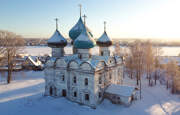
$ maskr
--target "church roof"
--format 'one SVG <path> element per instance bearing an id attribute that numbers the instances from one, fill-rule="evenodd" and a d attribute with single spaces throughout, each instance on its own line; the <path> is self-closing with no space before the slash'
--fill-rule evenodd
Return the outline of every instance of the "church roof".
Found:
<path id="1" fill-rule="evenodd" d="M 48 46 L 53 47 L 63 47 L 67 45 L 67 41 L 60 33 L 57 29 L 56 30 L 53 35 L 49 38 L 47 42 L 48 44 Z"/>
<path id="2" fill-rule="evenodd" d="M 84 27 L 84 26 L 81 16 L 78 21 L 75 25 L 69 32 L 69 37 L 74 41 L 81 33 Z M 92 38 L 93 36 L 90 30 L 86 27 L 88 33 Z"/>
<path id="3" fill-rule="evenodd" d="M 97 41 L 97 43 L 96 41 L 97 45 L 102 46 L 111 46 L 112 45 L 112 41 L 108 36 L 105 30 L 104 32 L 101 36 Z"/>
<path id="4" fill-rule="evenodd" d="M 81 33 L 76 39 L 74 42 L 74 47 L 77 48 L 82 49 L 86 49 L 93 48 L 95 46 L 95 42 L 93 38 L 91 38 L 93 37 L 89 35 L 86 27 L 84 26 L 86 25 L 83 25 L 83 29 Z"/>
<path id="5" fill-rule="evenodd" d="M 114 84 L 110 84 L 112 85 L 109 85 L 105 92 L 108 93 L 117 95 L 121 96 L 128 97 L 132 95 L 135 89 L 135 87 L 122 85 Z"/>

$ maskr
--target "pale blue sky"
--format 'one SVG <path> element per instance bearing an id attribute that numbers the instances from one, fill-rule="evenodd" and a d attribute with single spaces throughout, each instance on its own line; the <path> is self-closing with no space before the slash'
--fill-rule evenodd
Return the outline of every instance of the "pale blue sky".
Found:
<path id="1" fill-rule="evenodd" d="M 96 38 L 102 34 L 103 30 L 103 21 L 107 21 L 107 32 L 111 38 L 169 38 L 180 39 L 180 0 L 0 0 L 0 29 L 12 31 L 22 35 L 25 37 L 41 37 L 46 38 L 50 37 L 53 33 L 55 29 L 55 23 L 54 18 L 59 18 L 59 29 L 64 36 L 68 38 L 68 32 L 77 21 L 79 17 L 79 9 L 78 4 L 82 4 L 82 14 L 87 14 L 87 24 Z"/>

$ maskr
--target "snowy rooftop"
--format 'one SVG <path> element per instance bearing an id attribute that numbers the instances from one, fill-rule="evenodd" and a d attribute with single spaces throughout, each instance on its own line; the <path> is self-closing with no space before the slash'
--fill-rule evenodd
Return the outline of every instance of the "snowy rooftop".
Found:
<path id="1" fill-rule="evenodd" d="M 98 68 L 98 64 L 101 62 L 104 62 L 107 66 L 108 64 L 108 62 L 110 58 L 114 58 L 113 57 L 105 56 L 101 56 L 93 55 L 93 57 L 88 59 L 89 60 L 81 60 L 78 56 L 77 54 L 72 54 L 74 55 L 70 54 L 72 55 L 65 55 L 64 57 L 60 57 L 64 59 L 67 64 L 71 62 L 71 61 L 75 61 L 79 66 L 84 63 L 86 63 L 90 64 L 93 69 L 97 69 Z M 51 57 L 50 60 L 52 62 L 57 62 L 55 61 L 59 58 Z"/>
<path id="2" fill-rule="evenodd" d="M 127 96 L 125 97 L 130 96 L 131 96 L 135 88 L 136 87 L 128 86 L 119 85 L 115 84 L 111 84 L 106 90 L 105 92 L 113 94 L 116 94 L 122 96 Z"/>
<path id="3" fill-rule="evenodd" d="M 39 60 L 38 61 L 36 56 L 28 56 L 27 59 L 29 59 L 33 65 L 38 66 L 41 65 L 41 62 Z M 36 60 L 37 60 L 37 61 Z"/>
<path id="4" fill-rule="evenodd" d="M 51 39 L 48 39 L 48 42 L 47 40 L 48 44 L 53 44 L 66 45 L 67 44 L 67 40 L 63 37 L 57 29 L 56 30 L 52 36 L 52 37 L 49 38 Z"/>
<path id="5" fill-rule="evenodd" d="M 107 42 L 112 41 L 108 36 L 106 32 L 105 31 L 102 35 L 97 41 L 102 42 Z"/>
<path id="6" fill-rule="evenodd" d="M 78 55 L 76 54 L 72 55 L 68 55 L 63 57 L 65 59 L 66 63 L 68 63 L 72 60 L 78 59 Z"/>

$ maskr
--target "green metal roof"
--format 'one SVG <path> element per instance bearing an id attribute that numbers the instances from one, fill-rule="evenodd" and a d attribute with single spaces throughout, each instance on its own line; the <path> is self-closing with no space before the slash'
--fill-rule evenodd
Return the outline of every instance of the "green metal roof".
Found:
<path id="1" fill-rule="evenodd" d="M 69 32 L 69 37 L 74 41 L 81 33 L 84 27 L 82 26 L 84 26 L 81 16 L 78 21 L 75 25 Z M 93 37 L 93 35 L 90 30 L 86 27 L 87 29 L 88 34 L 92 37 Z"/>
<path id="2" fill-rule="evenodd" d="M 95 40 L 87 33 L 87 29 L 84 25 L 83 28 L 83 29 L 81 33 L 76 39 L 74 42 L 74 47 L 77 48 L 82 49 L 86 49 L 93 48 L 96 44 Z"/>

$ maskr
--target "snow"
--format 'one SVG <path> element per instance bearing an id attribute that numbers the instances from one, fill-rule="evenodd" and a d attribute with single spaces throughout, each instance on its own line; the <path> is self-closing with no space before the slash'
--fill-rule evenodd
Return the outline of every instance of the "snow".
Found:
<path id="1" fill-rule="evenodd" d="M 35 56 L 42 56 L 46 54 L 51 55 L 51 51 L 52 51 L 50 47 L 44 46 L 27 46 L 24 48 L 24 52 L 28 55 Z M 161 55 L 164 56 L 177 56 L 180 52 L 180 47 L 162 47 L 163 54 Z M 65 53 L 68 54 L 72 54 L 72 47 L 70 46 L 66 46 L 65 48 L 64 46 Z M 98 54 L 99 50 L 99 47 L 95 46 L 96 47 L 92 48 L 92 52 L 93 50 L 92 54 L 95 55 L 93 54 Z M 113 53 L 114 50 L 114 46 L 111 46 L 110 49 Z M 121 48 L 125 48 L 127 47 L 123 47 Z"/>
<path id="2" fill-rule="evenodd" d="M 36 56 L 41 56 L 46 55 L 44 54 L 50 55 L 52 50 L 50 47 L 38 46 L 26 46 L 24 50 L 24 51 L 27 55 Z"/>
<path id="3" fill-rule="evenodd" d="M 107 42 L 112 41 L 108 36 L 105 31 L 98 40 L 100 42 Z"/>
<path id="4" fill-rule="evenodd" d="M 42 46 L 26 46 L 24 50 L 24 52 L 32 56 L 42 56 L 46 54 L 48 55 L 52 55 L 51 54 L 52 49 L 50 47 Z M 64 47 L 65 54 L 72 54 L 72 47 L 71 46 L 68 46 Z M 95 46 L 96 47 L 92 48 L 92 55 L 94 55 L 99 53 L 99 47 Z M 109 48 L 111 49 L 109 50 L 114 51 L 114 47 L 113 46 Z"/>
<path id="5" fill-rule="evenodd" d="M 90 39 L 90 35 L 89 37 L 86 31 L 84 32 L 85 31 L 81 32 L 81 34 L 76 38 L 75 42 L 78 41 L 83 41 L 92 42 L 91 38 L 92 39 L 91 37 Z"/>
<path id="6" fill-rule="evenodd" d="M 95 41 L 89 34 L 88 36 L 87 30 L 85 26 L 84 24 L 83 29 L 80 35 L 75 39 L 74 43 L 74 47 L 79 48 L 86 49 L 93 48 L 95 45 Z"/>
<path id="7" fill-rule="evenodd" d="M 130 107 L 125 107 L 122 105 L 117 105 L 113 104 L 108 100 L 105 99 L 96 109 L 92 109 L 86 106 L 80 105 L 63 98 L 43 97 L 44 89 L 44 71 L 24 71 L 22 72 L 17 72 L 13 73 L 13 80 L 11 84 L 5 84 L 5 78 L 0 73 L 0 115 L 33 115 L 31 114 L 44 115 L 64 115 L 62 114 L 69 115 L 108 115 L 112 114 L 113 115 L 120 115 L 118 114 L 127 115 L 135 115 L 133 114 L 142 115 L 180 115 L 180 95 L 173 95 L 166 89 L 164 85 L 160 85 L 159 83 L 155 86 L 149 88 L 147 79 L 143 79 L 142 84 L 142 99 L 137 99 L 139 100 L 134 101 Z M 34 47 L 30 46 L 25 48 L 25 50 L 29 55 L 35 56 L 47 54 L 51 54 L 51 48 L 47 47 Z M 126 85 L 135 86 L 135 80 L 130 80 L 132 79 L 125 78 L 123 82 L 125 86 Z M 67 46 L 65 49 L 66 54 L 72 53 L 71 47 Z M 98 47 L 94 47 L 92 53 L 95 54 L 98 52 Z M 165 50 L 165 55 L 169 52 L 173 52 L 175 50 L 171 47 L 169 51 Z M 6 75 L 8 74 L 3 74 Z"/>
<path id="8" fill-rule="evenodd" d="M 67 115 L 108 115 L 112 114 L 113 115 L 120 115 L 118 114 L 127 115 L 131 115 L 135 114 L 140 115 L 180 115 L 180 96 L 176 95 L 172 95 L 168 90 L 166 90 L 165 86 L 158 84 L 153 87 L 149 87 L 147 79 L 143 79 L 142 84 L 142 96 L 143 98 L 133 102 L 130 107 L 125 107 L 122 105 L 117 105 L 113 104 L 108 100 L 105 99 L 96 109 L 92 109 L 86 106 L 80 105 L 76 103 L 70 101 L 62 97 L 62 98 L 47 97 L 43 96 L 44 90 L 44 75 L 43 71 L 23 71 L 25 72 L 13 74 L 15 78 L 14 79 L 11 84 L 0 84 L 0 115 L 30 115 L 34 114 L 39 115 Z M 130 85 L 134 86 L 136 81 L 131 79 L 125 78 L 124 85 Z"/>
<path id="9" fill-rule="evenodd" d="M 165 56 L 163 57 L 162 55 L 161 60 L 160 64 L 161 63 L 162 64 L 166 64 L 171 61 L 173 60 L 176 61 L 179 66 L 180 66 L 180 57 L 176 56 Z"/>
<path id="10" fill-rule="evenodd" d="M 135 90 L 135 87 L 122 85 L 112 84 L 109 86 L 108 86 L 107 90 L 105 92 L 112 94 L 116 94 L 121 96 L 128 97 L 132 95 L 134 90 Z"/>
<path id="11" fill-rule="evenodd" d="M 40 66 L 41 64 L 41 63 L 38 59 L 36 63 L 34 60 L 36 60 L 32 58 L 34 57 L 31 56 L 26 57 L 36 66 Z"/>
<path id="12" fill-rule="evenodd" d="M 48 39 L 48 43 L 66 43 L 67 41 L 60 33 L 57 29 L 52 36 L 52 37 Z"/>

